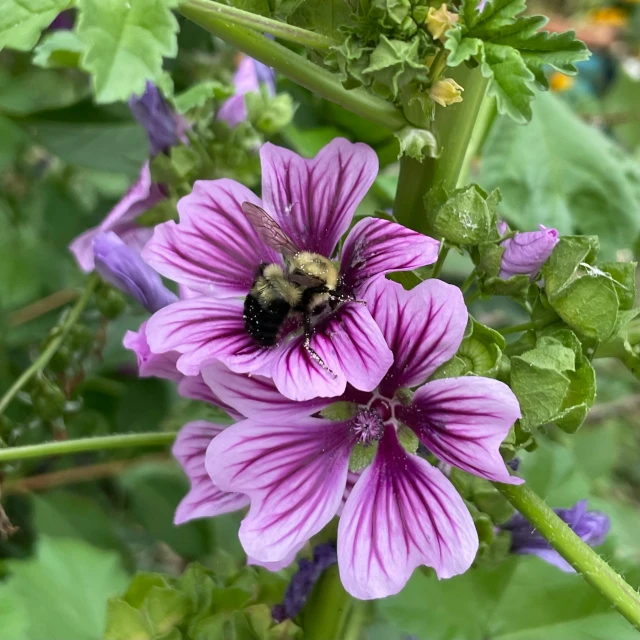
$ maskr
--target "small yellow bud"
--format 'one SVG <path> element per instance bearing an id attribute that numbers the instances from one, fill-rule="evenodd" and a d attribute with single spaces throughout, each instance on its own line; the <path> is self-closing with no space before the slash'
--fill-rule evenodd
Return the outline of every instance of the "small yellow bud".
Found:
<path id="1" fill-rule="evenodd" d="M 428 30 L 434 39 L 443 40 L 444 34 L 458 21 L 459 15 L 448 11 L 447 6 L 444 2 L 438 10 L 433 7 L 429 8 L 425 22 Z"/>
<path id="2" fill-rule="evenodd" d="M 445 107 L 463 100 L 461 93 L 464 89 L 454 79 L 446 78 L 435 82 L 430 89 L 429 94 L 432 99 L 441 106 Z"/>
<path id="3" fill-rule="evenodd" d="M 553 72 L 549 78 L 549 82 L 550 88 L 552 92 L 561 92 L 569 90 L 573 86 L 575 82 L 574 78 L 565 75 L 559 72 Z"/>

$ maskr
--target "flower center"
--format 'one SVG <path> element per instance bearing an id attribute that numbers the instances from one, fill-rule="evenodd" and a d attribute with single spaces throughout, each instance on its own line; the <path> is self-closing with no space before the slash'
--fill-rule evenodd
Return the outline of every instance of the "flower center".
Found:
<path id="1" fill-rule="evenodd" d="M 383 421 L 388 421 L 392 416 L 392 411 L 391 406 L 388 401 L 381 398 L 377 398 L 370 403 L 369 408 L 377 413 Z"/>
<path id="2" fill-rule="evenodd" d="M 367 447 L 373 443 L 381 439 L 384 432 L 384 421 L 378 412 L 370 409 L 361 409 L 351 421 L 351 426 L 356 437 L 358 443 L 365 447 Z"/>

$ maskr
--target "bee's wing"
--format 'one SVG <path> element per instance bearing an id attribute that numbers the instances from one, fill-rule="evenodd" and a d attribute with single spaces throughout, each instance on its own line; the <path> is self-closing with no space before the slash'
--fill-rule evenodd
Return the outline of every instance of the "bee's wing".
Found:
<path id="1" fill-rule="evenodd" d="M 292 256 L 300 252 L 299 250 L 285 232 L 269 214 L 260 207 L 250 202 L 242 202 L 242 209 L 258 234 L 265 244 L 276 251 L 284 255 Z"/>

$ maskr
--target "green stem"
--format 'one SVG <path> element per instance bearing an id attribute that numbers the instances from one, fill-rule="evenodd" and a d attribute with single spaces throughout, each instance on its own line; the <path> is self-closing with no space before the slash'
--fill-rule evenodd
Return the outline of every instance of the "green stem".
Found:
<path id="1" fill-rule="evenodd" d="M 338 104 L 359 115 L 394 131 L 402 128 L 408 124 L 401 111 L 388 102 L 372 95 L 363 89 L 346 90 L 336 75 L 305 59 L 279 44 L 251 30 L 231 24 L 209 8 L 203 8 L 201 0 L 187 0 L 180 8 L 180 12 L 187 18 L 238 49 L 267 65 L 304 87 L 322 97 Z"/>
<path id="2" fill-rule="evenodd" d="M 532 321 L 496 330 L 501 334 L 506 335 L 522 332 L 530 330 L 538 330 L 543 328 L 555 320 L 556 316 L 553 316 L 549 318 L 543 318 L 536 321 Z"/>
<path id="3" fill-rule="evenodd" d="M 464 281 L 460 287 L 460 290 L 464 293 L 466 292 L 471 285 L 475 280 L 477 276 L 477 270 L 478 269 L 474 268 L 467 278 Z"/>
<path id="4" fill-rule="evenodd" d="M 216 14 L 221 18 L 233 24 L 257 30 L 291 42 L 320 50 L 327 51 L 338 43 L 329 37 L 256 14 L 210 0 L 190 0 L 189 5 Z"/>
<path id="5" fill-rule="evenodd" d="M 170 432 L 152 432 L 148 433 L 116 434 L 116 435 L 51 442 L 25 446 L 0 449 L 0 463 L 18 461 L 22 460 L 97 451 L 135 447 L 148 447 L 165 446 L 172 443 L 176 437 L 176 433 Z"/>
<path id="6" fill-rule="evenodd" d="M 518 486 L 494 483 L 494 485 L 520 513 L 525 516 L 538 531 L 565 560 L 590 584 L 596 589 L 632 624 L 640 631 L 640 595 L 567 525 L 555 513 L 541 498 L 526 485 Z"/>
<path id="7" fill-rule="evenodd" d="M 54 338 L 49 343 L 34 362 L 28 367 L 4 395 L 0 400 L 0 415 L 2 415 L 8 406 L 22 388 L 40 371 L 45 368 L 51 359 L 64 341 L 72 327 L 73 327 L 80 317 L 99 281 L 99 277 L 94 274 L 90 278 L 83 293 L 74 306 L 63 324 L 60 333 Z"/>
<path id="8" fill-rule="evenodd" d="M 401 160 L 398 192 L 394 208 L 394 213 L 399 222 L 413 229 L 423 232 L 427 231 L 427 220 L 423 197 L 434 185 L 441 185 L 447 189 L 455 189 L 459 184 L 463 171 L 467 150 L 486 91 L 487 82 L 478 69 L 459 68 L 452 70 L 451 77 L 465 88 L 463 101 L 446 107 L 437 107 L 434 123 L 435 131 L 441 153 L 438 158 L 427 158 L 422 163 L 409 159 Z"/>
<path id="9" fill-rule="evenodd" d="M 362 618 L 354 618 L 355 613 L 354 609 L 355 601 L 345 590 L 341 583 L 337 566 L 332 566 L 325 571 L 315 587 L 309 600 L 302 613 L 303 628 L 305 629 L 305 640 L 346 640 L 346 638 L 358 638 L 355 627 L 358 622 L 362 623 Z"/>
<path id="10" fill-rule="evenodd" d="M 450 249 L 447 245 L 446 247 L 443 241 L 441 247 L 436 264 L 435 264 L 432 272 L 430 278 L 438 278 L 442 270 L 445 261 Z"/>

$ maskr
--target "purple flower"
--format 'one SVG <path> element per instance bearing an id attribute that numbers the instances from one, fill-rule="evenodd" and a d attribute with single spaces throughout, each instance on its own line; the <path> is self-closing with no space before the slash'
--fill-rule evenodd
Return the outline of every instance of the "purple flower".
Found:
<path id="1" fill-rule="evenodd" d="M 275 95 L 275 75 L 271 68 L 247 56 L 243 56 L 234 77 L 235 95 L 226 100 L 218 111 L 217 118 L 225 122 L 232 128 L 247 119 L 247 111 L 244 96 L 248 93 L 256 93 L 260 91 L 260 84 L 264 85 L 270 95 Z"/>
<path id="2" fill-rule="evenodd" d="M 171 147 L 184 141 L 184 132 L 186 125 L 185 120 L 176 114 L 157 88 L 152 82 L 148 81 L 144 93 L 140 96 L 133 96 L 129 101 L 129 107 L 138 123 L 146 130 L 150 147 L 150 152 L 152 156 L 165 152 Z"/>
<path id="3" fill-rule="evenodd" d="M 238 534 L 247 554 L 265 563 L 287 559 L 341 511 L 337 542 L 340 573 L 345 589 L 360 599 L 385 597 L 400 591 L 417 565 L 432 566 L 441 579 L 467 571 L 477 553 L 478 537 L 466 504 L 443 473 L 414 453 L 419 441 L 442 461 L 484 478 L 514 484 L 522 481 L 510 476 L 498 449 L 520 412 L 516 397 L 504 383 L 475 376 L 427 381 L 439 366 L 453 357 L 463 339 L 468 313 L 460 289 L 437 280 L 427 280 L 410 291 L 383 278 L 377 278 L 361 294 L 393 353 L 393 362 L 376 390 L 365 392 L 349 387 L 343 397 L 298 403 L 283 397 L 269 380 L 258 375 L 245 376 L 231 373 L 220 363 L 209 364 L 202 373 L 215 395 L 248 418 L 218 433 L 207 449 L 206 467 L 215 485 L 222 490 L 247 495 L 252 504 Z M 338 399 L 349 403 L 351 417 L 338 421 L 309 416 Z M 360 463 L 350 474 L 350 459 Z"/>
<path id="4" fill-rule="evenodd" d="M 392 355 L 366 305 L 354 301 L 318 308 L 313 318 L 311 347 L 327 366 L 321 366 L 305 346 L 300 317 L 292 316 L 284 325 L 275 347 L 260 346 L 245 328 L 243 299 L 250 291 L 262 265 L 283 263 L 283 258 L 264 241 L 265 229 L 256 229 L 242 210 L 243 202 L 261 206 L 271 216 L 294 251 L 315 253 L 340 262 L 340 279 L 343 296 L 359 299 L 365 283 L 388 272 L 413 269 L 436 262 L 439 242 L 384 219 L 362 218 L 348 234 L 340 253 L 335 252 L 339 240 L 349 226 L 357 206 L 376 177 L 378 165 L 376 154 L 367 145 L 336 138 L 310 161 L 290 151 L 267 143 L 260 150 L 263 174 L 262 201 L 245 186 L 227 179 L 196 182 L 192 192 L 178 203 L 180 224 L 170 221 L 157 227 L 142 256 L 158 272 L 201 294 L 166 307 L 151 318 L 148 327 L 149 343 L 153 352 L 179 351 L 181 355 L 176 366 L 186 375 L 196 375 L 204 363 L 218 358 L 236 373 L 259 373 L 273 378 L 280 392 L 290 398 L 303 401 L 317 396 L 334 397 L 344 392 L 347 383 L 366 392 L 375 388 L 391 365 Z"/>
<path id="5" fill-rule="evenodd" d="M 500 244 L 505 250 L 502 257 L 501 269 L 499 274 L 500 278 L 507 279 L 515 275 L 529 275 L 533 281 L 559 241 L 559 235 L 557 230 L 548 228 L 539 224 L 539 231 L 517 233 L 511 238 L 506 239 Z"/>
<path id="6" fill-rule="evenodd" d="M 126 245 L 139 252 L 153 233 L 153 228 L 141 227 L 135 222 L 136 218 L 167 197 L 164 188 L 160 185 L 152 183 L 149 165 L 147 162 L 143 167 L 138 180 L 129 191 L 110 212 L 99 226 L 88 230 L 79 236 L 71 243 L 69 248 L 74 255 L 81 269 L 86 272 L 94 270 L 94 262 L 93 243 L 96 236 L 102 232 L 113 231 Z"/>
<path id="7" fill-rule="evenodd" d="M 102 278 L 117 288 L 133 297 L 144 307 L 152 313 L 178 300 L 177 296 L 165 287 L 159 275 L 143 261 L 138 252 L 128 246 L 113 232 L 107 232 L 96 235 L 93 242 L 93 249 L 96 269 Z"/>
<path id="8" fill-rule="evenodd" d="M 75 22 L 76 17 L 76 13 L 75 9 L 70 9 L 60 12 L 47 29 L 48 31 L 69 30 L 73 29 Z"/>
<path id="9" fill-rule="evenodd" d="M 570 564 L 555 551 L 547 541 L 529 522 L 525 517 L 517 512 L 501 529 L 511 532 L 511 552 L 518 554 L 534 554 L 565 572 L 575 572 Z M 587 500 L 578 501 L 571 509 L 554 509 L 555 513 L 586 543 L 591 546 L 596 546 L 603 543 L 610 527 L 609 517 L 605 513 L 598 511 L 587 511 Z"/>

